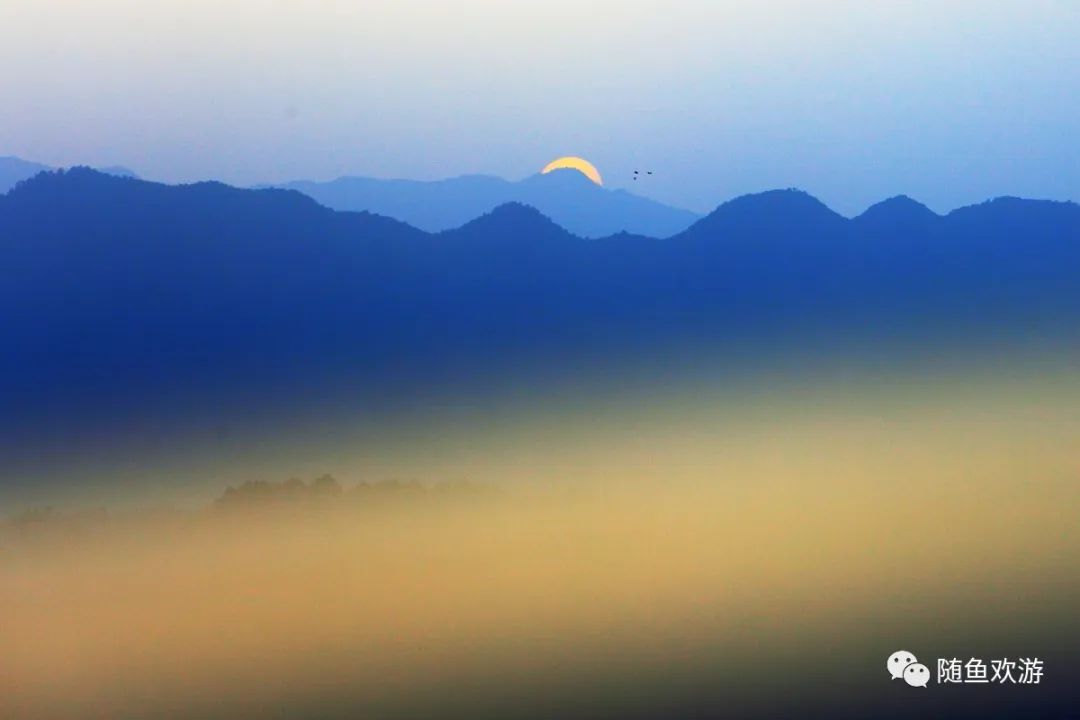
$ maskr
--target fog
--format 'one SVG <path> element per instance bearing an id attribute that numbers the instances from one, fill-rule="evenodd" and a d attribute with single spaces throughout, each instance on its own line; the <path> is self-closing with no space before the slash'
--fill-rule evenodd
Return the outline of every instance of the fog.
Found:
<path id="1" fill-rule="evenodd" d="M 636 404 L 637 412 L 598 412 L 526 449 L 511 431 L 482 483 L 360 486 L 346 478 L 327 491 L 235 488 L 230 498 L 187 508 L 22 513 L 6 520 L 0 541 L 0 715 L 7 717 L 487 717 L 620 716 L 717 702 L 747 714 L 816 709 L 836 715 L 844 708 L 888 715 L 898 695 L 884 670 L 884 658 L 899 647 L 915 646 L 921 657 L 1038 655 L 1060 670 L 1076 651 L 1080 542 L 1076 536 L 1078 388 L 1070 372 L 1019 366 L 980 377 L 941 374 L 867 386 L 827 380 L 800 393 L 749 393 L 734 408 L 676 394 Z M 1043 687 L 1020 698 L 1026 708 L 1054 697 Z M 1014 695 L 980 695 L 1006 708 Z"/>

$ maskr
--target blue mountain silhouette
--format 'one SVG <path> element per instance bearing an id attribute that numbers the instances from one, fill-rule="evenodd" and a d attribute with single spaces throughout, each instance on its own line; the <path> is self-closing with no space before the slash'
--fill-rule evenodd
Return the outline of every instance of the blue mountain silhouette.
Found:
<path id="1" fill-rule="evenodd" d="M 34 176 L 41 172 L 52 169 L 47 166 L 13 157 L 0 157 L 0 193 L 5 193 L 17 184 Z"/>
<path id="2" fill-rule="evenodd" d="M 693 225 L 684 235 L 692 237 L 752 237 L 761 240 L 777 237 L 790 237 L 794 235 L 834 235 L 842 233 L 846 220 L 812 196 L 802 191 L 788 189 L 771 191 L 739 197 L 722 205 L 713 212 Z"/>
<path id="3" fill-rule="evenodd" d="M 375 213 L 334 212 L 297 191 L 243 190 L 216 183 L 169 186 L 75 169 L 37 175 L 0 198 L 0 301 L 6 312 L 0 328 L 0 461 L 14 468 L 18 457 L 41 457 L 43 441 L 137 417 L 170 424 L 211 416 L 234 403 L 271 402 L 283 414 L 313 399 L 372 409 L 429 392 L 468 393 L 478 380 L 531 383 L 532 373 L 571 373 L 584 359 L 608 365 L 661 349 L 673 353 L 784 346 L 797 353 L 861 339 L 913 337 L 923 343 L 958 337 L 995 340 L 1037 331 L 1067 338 L 1080 317 L 1080 205 L 1004 198 L 938 216 L 907 200 L 890 200 L 849 221 L 802 192 L 780 191 L 734 199 L 675 237 L 659 239 L 625 233 L 588 240 L 569 233 L 537 210 L 521 204 L 506 204 L 453 230 L 433 235 Z"/>
<path id="4" fill-rule="evenodd" d="M 879 234 L 894 234 L 898 232 L 913 233 L 927 232 L 941 218 L 924 205 L 906 196 L 897 196 L 875 204 L 853 220 L 860 232 Z"/>
<path id="5" fill-rule="evenodd" d="M 457 227 L 502 204 L 517 202 L 533 206 L 571 232 L 582 237 L 600 237 L 624 231 L 659 237 L 671 236 L 689 227 L 699 217 L 692 212 L 667 206 L 622 190 L 608 190 L 596 185 L 574 170 L 560 170 L 514 182 L 488 176 L 467 176 L 439 181 L 381 180 L 369 178 L 343 178 L 330 182 L 293 182 L 282 186 L 308 195 L 329 208 L 346 211 L 368 211 L 396 218 L 429 232 L 437 232 Z"/>
<path id="6" fill-rule="evenodd" d="M 9 156 L 10 157 L 0 157 L 0 194 L 7 192 L 20 182 L 27 180 L 42 172 L 56 169 L 39 163 L 32 162 Z M 122 177 L 137 178 L 136 174 L 129 169 L 121 166 L 111 166 L 98 169 L 103 173 Z"/>

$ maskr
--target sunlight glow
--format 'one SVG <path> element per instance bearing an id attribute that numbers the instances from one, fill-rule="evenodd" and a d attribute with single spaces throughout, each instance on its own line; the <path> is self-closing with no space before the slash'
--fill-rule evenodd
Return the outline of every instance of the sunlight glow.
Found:
<path id="1" fill-rule="evenodd" d="M 567 156 L 555 160 L 548 164 L 541 172 L 541 174 L 547 174 L 555 170 L 564 169 L 573 169 L 579 171 L 597 185 L 602 186 L 603 182 L 602 176 L 594 165 L 588 161 L 582 158 L 574 156 Z"/>

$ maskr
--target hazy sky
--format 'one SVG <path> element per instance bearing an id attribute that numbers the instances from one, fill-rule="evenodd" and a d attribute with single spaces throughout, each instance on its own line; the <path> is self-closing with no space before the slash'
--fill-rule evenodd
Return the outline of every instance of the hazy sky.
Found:
<path id="1" fill-rule="evenodd" d="M 592 159 L 609 183 L 701 211 L 735 195 L 777 187 L 801 187 L 848 215 L 894 193 L 908 193 L 940 211 L 1001 194 L 1080 200 L 1080 3 L 1069 0 L 878 0 L 454 0 L 1 0 L 0 10 L 0 152 L 52 164 L 125 164 L 147 177 L 171 181 L 215 178 L 238 184 L 357 175 L 432 179 L 475 172 L 522 178 L 563 153 Z M 629 183 L 634 168 L 655 170 L 648 182 Z"/>

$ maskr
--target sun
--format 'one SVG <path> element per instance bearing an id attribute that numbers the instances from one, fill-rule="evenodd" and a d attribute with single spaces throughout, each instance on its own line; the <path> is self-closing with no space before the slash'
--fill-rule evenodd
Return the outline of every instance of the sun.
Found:
<path id="1" fill-rule="evenodd" d="M 600 173 L 594 165 L 583 158 L 572 156 L 558 158 L 542 169 L 541 174 L 547 174 L 555 170 L 566 169 L 571 169 L 576 170 L 584 175 L 597 185 L 602 187 L 603 183 L 603 179 Z"/>

